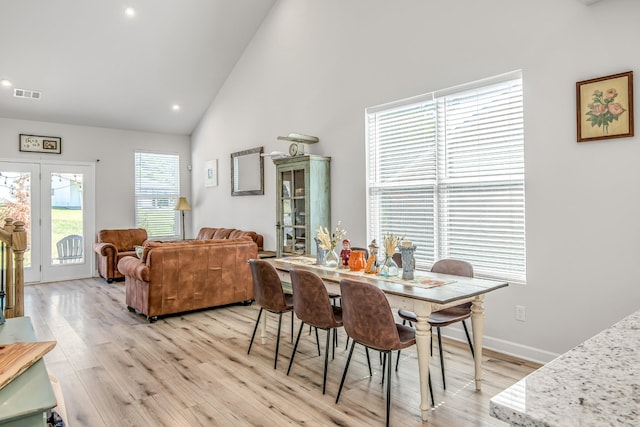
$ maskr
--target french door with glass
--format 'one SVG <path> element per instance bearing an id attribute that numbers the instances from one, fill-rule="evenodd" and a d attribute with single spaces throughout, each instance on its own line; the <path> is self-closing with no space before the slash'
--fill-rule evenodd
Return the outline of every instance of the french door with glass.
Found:
<path id="1" fill-rule="evenodd" d="M 28 246 L 25 255 L 25 282 L 43 282 L 65 280 L 92 276 L 94 268 L 91 247 L 95 230 L 94 166 L 88 164 L 0 162 L 0 218 L 10 217 L 16 220 L 24 221 L 28 232 Z"/>

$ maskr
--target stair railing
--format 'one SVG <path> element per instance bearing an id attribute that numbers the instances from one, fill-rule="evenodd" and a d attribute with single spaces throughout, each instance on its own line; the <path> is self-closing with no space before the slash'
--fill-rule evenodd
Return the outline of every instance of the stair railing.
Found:
<path id="1" fill-rule="evenodd" d="M 27 245 L 27 233 L 24 226 L 24 222 L 6 218 L 0 231 L 0 308 L 4 313 L 4 317 L 9 318 L 24 316 L 24 255 Z"/>

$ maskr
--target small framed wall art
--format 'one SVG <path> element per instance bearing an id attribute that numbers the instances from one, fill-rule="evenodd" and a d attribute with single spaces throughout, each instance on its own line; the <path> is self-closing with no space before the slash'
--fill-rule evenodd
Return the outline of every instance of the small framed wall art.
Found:
<path id="1" fill-rule="evenodd" d="M 217 159 L 209 160 L 209 161 L 205 162 L 205 172 L 204 176 L 205 180 L 205 187 L 218 187 L 217 168 Z"/>
<path id="2" fill-rule="evenodd" d="M 48 153 L 61 154 L 61 137 L 55 137 L 34 135 L 20 134 L 19 137 L 19 150 L 23 152 L 33 152 Z"/>
<path id="3" fill-rule="evenodd" d="M 633 71 L 578 82 L 576 84 L 577 110 L 577 141 L 579 142 L 626 137 L 634 137 L 633 86 Z"/>

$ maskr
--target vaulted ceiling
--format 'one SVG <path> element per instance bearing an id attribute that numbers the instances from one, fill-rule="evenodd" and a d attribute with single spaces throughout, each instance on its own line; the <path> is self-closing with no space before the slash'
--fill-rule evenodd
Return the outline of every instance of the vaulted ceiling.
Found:
<path id="1" fill-rule="evenodd" d="M 190 134 L 264 19 L 275 0 L 133 0 L 129 1 L 45 0 L 0 0 L 0 79 L 10 82 L 0 86 L 0 117 L 179 134 Z M 15 88 L 42 92 L 39 100 L 13 97 Z M 125 13 L 126 7 L 134 7 L 134 17 Z"/>
<path id="2" fill-rule="evenodd" d="M 187 135 L 191 133 L 276 0 L 132 0 L 128 1 L 48 0 L 0 0 L 0 83 L 4 80 L 10 82 L 11 86 L 0 85 L 0 117 Z M 41 92 L 40 100 L 13 97 L 15 88 Z M 576 0 L 587 6 L 602 0 Z M 126 16 L 126 7 L 135 8 L 135 16 Z"/>

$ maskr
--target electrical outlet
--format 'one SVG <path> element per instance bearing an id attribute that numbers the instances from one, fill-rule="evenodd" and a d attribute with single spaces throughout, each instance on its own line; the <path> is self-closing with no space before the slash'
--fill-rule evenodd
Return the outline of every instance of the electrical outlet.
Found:
<path id="1" fill-rule="evenodd" d="M 525 307 L 524 306 L 516 305 L 515 308 L 515 316 L 516 320 L 525 322 L 524 321 L 526 320 L 526 316 Z"/>

